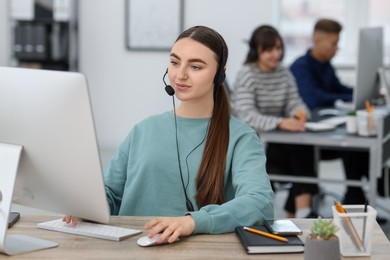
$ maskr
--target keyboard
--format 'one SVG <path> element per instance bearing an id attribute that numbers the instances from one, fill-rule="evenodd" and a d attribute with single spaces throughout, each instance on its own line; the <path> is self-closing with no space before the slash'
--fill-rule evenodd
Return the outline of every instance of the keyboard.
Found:
<path id="1" fill-rule="evenodd" d="M 348 102 L 341 100 L 336 100 L 334 104 L 334 107 L 339 110 L 347 112 L 353 110 L 354 110 L 354 103 L 352 102 Z"/>
<path id="2" fill-rule="evenodd" d="M 130 229 L 126 228 L 94 223 L 86 222 L 81 222 L 79 221 L 78 225 L 74 227 L 70 224 L 63 222 L 62 219 L 58 219 L 54 220 L 40 223 L 37 224 L 37 228 L 73 234 L 78 235 L 91 237 L 110 240 L 116 241 L 120 241 L 129 237 L 142 233 L 142 230 Z"/>
<path id="3" fill-rule="evenodd" d="M 332 108 L 324 108 L 326 109 L 321 109 L 317 112 L 318 116 L 339 116 L 341 112 L 342 111 Z"/>
<path id="4" fill-rule="evenodd" d="M 340 125 L 344 123 L 346 123 L 347 117 L 345 116 L 335 116 L 333 117 L 332 117 L 318 121 L 320 123 L 330 124 L 336 126 Z"/>

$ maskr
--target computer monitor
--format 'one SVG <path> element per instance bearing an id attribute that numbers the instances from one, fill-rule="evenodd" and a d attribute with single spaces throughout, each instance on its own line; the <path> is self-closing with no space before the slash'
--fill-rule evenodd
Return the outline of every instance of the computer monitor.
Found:
<path id="1" fill-rule="evenodd" d="M 12 150 L 8 150 L 9 146 L 22 146 L 13 192 L 13 202 L 19 204 L 63 214 L 67 214 L 102 223 L 108 223 L 110 218 L 108 202 L 107 202 L 90 100 L 85 77 L 79 73 L 16 68 L 6 67 L 0 67 L 0 175 L 1 182 L 6 180 L 11 184 L 3 188 L 0 182 L 0 207 L 3 199 L 3 204 L 9 194 L 5 194 L 12 183 L 10 176 L 1 171 L 10 160 L 7 156 L 17 161 L 17 156 L 11 156 Z M 2 223 L 4 218 L 0 217 Z"/>
<path id="2" fill-rule="evenodd" d="M 357 80 L 353 98 L 354 102 L 354 108 L 357 110 L 364 109 L 366 100 L 371 101 L 380 97 L 380 82 L 378 74 L 378 70 L 383 67 L 383 50 L 384 46 L 383 39 L 383 27 L 373 27 L 371 28 L 361 28 L 359 34 L 358 52 L 357 71 Z"/>

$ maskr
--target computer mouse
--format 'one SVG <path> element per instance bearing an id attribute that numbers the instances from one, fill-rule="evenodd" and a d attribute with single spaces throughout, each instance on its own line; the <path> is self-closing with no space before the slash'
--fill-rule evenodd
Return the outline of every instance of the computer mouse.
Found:
<path id="1" fill-rule="evenodd" d="M 151 238 L 150 238 L 147 236 L 140 237 L 137 241 L 137 243 L 139 246 L 146 247 L 150 246 L 166 244 L 168 243 L 168 239 L 165 239 L 162 243 L 158 244 L 157 241 L 161 234 L 158 234 Z M 179 238 L 175 241 L 175 242 L 179 241 Z"/>

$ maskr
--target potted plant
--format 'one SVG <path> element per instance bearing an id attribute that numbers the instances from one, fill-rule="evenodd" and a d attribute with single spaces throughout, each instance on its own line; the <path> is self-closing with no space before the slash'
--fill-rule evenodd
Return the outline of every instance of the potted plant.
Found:
<path id="1" fill-rule="evenodd" d="M 333 224 L 332 220 L 325 220 L 320 217 L 314 221 L 311 228 L 311 233 L 307 236 L 305 244 L 304 255 L 304 260 L 337 260 L 341 259 L 339 246 L 339 242 L 338 237 L 334 234 L 338 231 L 338 227 Z"/>
<path id="2" fill-rule="evenodd" d="M 352 111 L 347 112 L 347 116 L 356 116 L 356 111 L 354 110 L 350 110 Z"/>
<path id="3" fill-rule="evenodd" d="M 352 134 L 356 134 L 358 129 L 357 130 L 358 126 L 356 112 L 355 110 L 348 112 L 346 118 L 346 129 L 347 133 Z"/>

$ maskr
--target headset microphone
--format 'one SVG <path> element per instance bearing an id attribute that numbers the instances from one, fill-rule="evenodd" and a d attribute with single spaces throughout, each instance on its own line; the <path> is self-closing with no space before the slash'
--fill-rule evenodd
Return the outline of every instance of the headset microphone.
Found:
<path id="1" fill-rule="evenodd" d="M 168 71 L 168 69 L 167 69 L 163 77 L 163 81 L 165 86 L 165 90 L 169 96 L 173 96 L 175 93 L 175 91 L 172 86 L 167 84 L 165 81 L 165 76 L 167 75 Z"/>
<path id="2" fill-rule="evenodd" d="M 163 81 L 165 86 L 165 90 L 169 96 L 172 96 L 173 107 L 174 117 L 175 127 L 175 131 L 176 147 L 178 163 L 180 176 L 182 186 L 185 197 L 187 210 L 191 212 L 194 211 L 194 207 L 187 194 L 186 187 L 184 183 L 183 175 L 181 167 L 180 158 L 179 147 L 177 131 L 177 125 L 176 110 L 174 98 L 175 91 L 172 86 L 168 85 L 165 81 L 165 77 L 168 73 L 168 69 L 167 69 L 163 77 Z M 188 165 L 187 168 L 188 170 Z"/>

